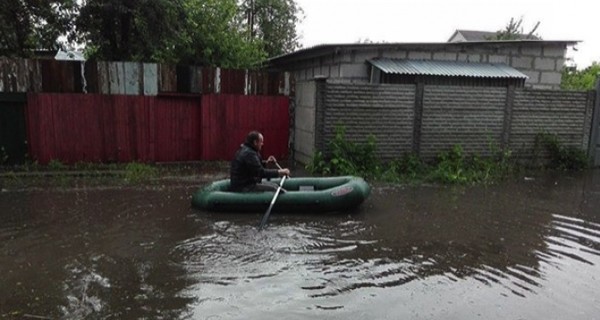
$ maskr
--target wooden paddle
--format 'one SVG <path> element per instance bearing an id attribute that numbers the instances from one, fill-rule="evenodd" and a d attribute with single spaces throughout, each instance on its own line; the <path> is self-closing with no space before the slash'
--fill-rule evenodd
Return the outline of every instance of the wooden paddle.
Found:
<path id="1" fill-rule="evenodd" d="M 280 182 L 278 189 L 277 189 L 271 202 L 258 227 L 259 231 L 263 229 L 267 222 L 270 214 L 278 196 L 287 177 L 288 176 L 283 176 Z M 276 166 L 280 169 L 282 169 L 276 160 L 275 161 Z"/>

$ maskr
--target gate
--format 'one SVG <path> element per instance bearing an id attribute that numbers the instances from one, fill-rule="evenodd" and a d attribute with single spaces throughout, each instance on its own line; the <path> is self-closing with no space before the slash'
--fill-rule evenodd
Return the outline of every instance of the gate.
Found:
<path id="1" fill-rule="evenodd" d="M 19 93 L 0 93 L 0 165 L 9 164 L 9 165 L 20 164 L 24 162 L 27 151 L 27 145 L 25 117 L 25 113 L 26 95 Z"/>

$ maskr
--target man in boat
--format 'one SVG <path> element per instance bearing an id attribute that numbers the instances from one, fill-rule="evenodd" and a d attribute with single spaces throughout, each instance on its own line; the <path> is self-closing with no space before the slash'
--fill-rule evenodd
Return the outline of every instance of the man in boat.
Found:
<path id="1" fill-rule="evenodd" d="M 278 185 L 269 182 L 263 183 L 261 178 L 272 178 L 286 176 L 290 176 L 290 172 L 289 168 L 271 169 L 266 168 L 267 163 L 276 163 L 275 157 L 269 156 L 267 161 L 263 161 L 260 152 L 264 143 L 264 138 L 262 134 L 257 131 L 252 131 L 247 136 L 244 143 L 240 147 L 231 163 L 230 174 L 230 190 L 236 192 L 248 192 L 277 191 Z"/>

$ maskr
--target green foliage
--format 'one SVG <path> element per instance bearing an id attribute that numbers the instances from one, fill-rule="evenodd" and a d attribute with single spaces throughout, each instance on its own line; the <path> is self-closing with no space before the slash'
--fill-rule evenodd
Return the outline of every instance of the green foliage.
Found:
<path id="1" fill-rule="evenodd" d="M 66 170 L 68 167 L 59 160 L 53 159 L 51 160 L 50 160 L 47 166 L 48 169 L 52 171 L 55 171 Z"/>
<path id="2" fill-rule="evenodd" d="M 550 161 L 549 168 L 553 169 L 569 171 L 579 171 L 589 167 L 589 159 L 586 153 L 581 149 L 571 146 L 563 146 L 556 135 L 547 133 L 539 133 L 536 137 L 535 146 L 543 146 L 548 152 L 550 156 Z"/>
<path id="3" fill-rule="evenodd" d="M 379 177 L 382 181 L 393 182 L 411 181 L 418 180 L 426 173 L 428 169 L 426 164 L 414 153 L 408 153 L 403 155 L 400 159 L 395 159 L 386 164 Z"/>
<path id="4" fill-rule="evenodd" d="M 430 179 L 447 183 L 463 183 L 468 181 L 469 177 L 466 171 L 465 160 L 463 150 L 460 145 L 455 145 L 451 151 L 442 152 L 437 158 L 437 165 L 430 175 Z"/>
<path id="5" fill-rule="evenodd" d="M 428 177 L 428 180 L 446 183 L 457 183 L 461 184 L 468 183 L 491 183 L 505 176 L 513 170 L 513 164 L 511 160 L 511 152 L 507 150 L 501 150 L 491 147 L 492 157 L 482 157 L 478 155 L 467 156 L 460 145 L 456 145 L 449 151 L 443 152 L 438 156 L 436 164 L 431 171 Z"/>
<path id="6" fill-rule="evenodd" d="M 243 0 L 240 5 L 239 16 L 251 42 L 257 40 L 262 43 L 262 47 L 268 57 L 272 57 L 291 52 L 300 47 L 297 32 L 295 27 L 301 20 L 302 9 L 297 4 L 295 0 Z"/>
<path id="7" fill-rule="evenodd" d="M 313 156 L 313 157 L 309 163 L 307 164 L 306 168 L 309 172 L 314 174 L 316 173 L 324 175 L 330 175 L 331 173 L 331 168 L 329 162 L 326 158 L 321 151 L 316 151 Z"/>
<path id="8" fill-rule="evenodd" d="M 145 164 L 133 162 L 128 164 L 125 168 L 125 179 L 127 182 L 136 183 L 149 180 L 158 176 L 158 170 L 154 167 Z"/>
<path id="9" fill-rule="evenodd" d="M 372 176 L 376 174 L 380 168 L 378 160 L 376 156 L 376 145 L 374 136 L 370 135 L 367 138 L 367 142 L 363 144 L 345 140 L 345 128 L 338 125 L 334 139 L 328 144 L 332 154 L 329 158 L 325 158 L 321 152 L 316 152 L 311 162 L 306 168 L 313 173 L 344 175 L 351 175 Z"/>
<path id="10" fill-rule="evenodd" d="M 185 11 L 178 3 L 168 0 L 147 0 L 133 1 L 111 0 L 88 0 L 82 6 L 76 21 L 77 32 L 73 40 L 82 43 L 86 43 L 86 55 L 92 58 L 107 60 L 152 61 L 157 61 L 157 57 L 167 58 L 166 52 L 173 48 L 176 39 L 175 35 L 185 30 Z"/>
<path id="11" fill-rule="evenodd" d="M 236 0 L 185 0 L 184 5 L 186 16 L 186 24 L 185 31 L 176 35 L 178 40 L 171 55 L 180 63 L 216 66 L 227 68 L 250 68 L 255 67 L 267 57 L 260 41 L 250 41 L 246 38 L 242 28 L 236 22 L 238 11 Z"/>
<path id="12" fill-rule="evenodd" d="M 75 0 L 49 0 L 45 1 L 33 0 L 5 0 L 0 7 L 0 55 L 9 56 L 28 57 L 32 55 L 34 50 L 46 49 L 47 50 L 54 50 L 62 46 L 59 40 L 59 36 L 69 33 L 73 26 L 73 19 L 77 12 L 77 5 Z"/>
<path id="13" fill-rule="evenodd" d="M 300 20 L 301 10 L 294 0 L 249 0 L 245 1 L 231 0 L 91 0 L 84 1 L 69 0 L 11 0 L 0 7 L 0 55 L 27 57 L 36 49 L 56 49 L 60 46 L 85 47 L 85 53 L 88 58 L 113 61 L 135 61 L 191 64 L 229 68 L 255 68 L 268 57 L 290 52 L 299 47 L 296 25 Z M 59 39 L 67 39 L 67 43 L 59 43 Z"/>
<path id="14" fill-rule="evenodd" d="M 593 90 L 597 79 L 600 75 L 600 62 L 593 62 L 590 66 L 582 70 L 578 70 L 574 68 L 563 68 L 562 75 L 561 85 L 561 89 L 566 90 Z"/>
<path id="15" fill-rule="evenodd" d="M 307 168 L 312 174 L 335 175 L 356 175 L 389 182 L 399 182 L 426 181 L 455 184 L 474 183 L 491 183 L 504 177 L 513 171 L 514 165 L 510 150 L 504 150 L 490 144 L 492 156 L 484 158 L 476 155 L 467 156 L 460 145 L 456 145 L 450 150 L 439 154 L 435 163 L 429 165 L 424 162 L 414 153 L 405 154 L 401 157 L 382 164 L 376 156 L 376 144 L 374 139 L 371 135 L 366 143 L 360 144 L 347 141 L 344 136 L 346 130 L 342 127 L 337 127 L 335 138 L 330 142 L 331 156 L 326 157 L 319 151 L 315 153 Z"/>
<path id="16" fill-rule="evenodd" d="M 245 36 L 244 30 L 237 24 L 238 6 L 236 0 L 183 0 L 179 1 L 159 0 L 124 1 L 120 0 L 89 0 L 81 9 L 81 13 L 77 19 L 78 41 L 87 43 L 86 54 L 93 58 L 109 60 L 149 61 L 224 67 L 225 68 L 253 68 L 267 57 L 260 41 L 249 41 Z"/>
<path id="17" fill-rule="evenodd" d="M 539 35 L 535 34 L 536 31 L 539 26 L 540 22 L 538 21 L 531 31 L 525 33 L 522 26 L 523 20 L 522 16 L 519 20 L 517 20 L 511 17 L 509 22 L 504 29 L 498 30 L 494 36 L 488 38 L 487 40 L 522 40 L 526 39 L 535 40 L 540 40 L 542 39 Z"/>

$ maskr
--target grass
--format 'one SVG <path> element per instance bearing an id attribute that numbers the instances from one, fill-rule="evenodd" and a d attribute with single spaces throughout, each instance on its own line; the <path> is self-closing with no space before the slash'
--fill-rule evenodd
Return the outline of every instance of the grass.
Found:
<path id="1" fill-rule="evenodd" d="M 79 163 L 68 165 L 55 160 L 45 165 L 33 162 L 18 166 L 8 166 L 0 167 L 0 189 L 56 188 L 66 188 L 116 186 L 155 186 L 185 182 L 186 183 L 202 183 L 214 176 L 215 179 L 223 178 L 229 163 L 219 162 L 207 162 L 160 164 L 147 164 L 136 162 L 117 164 L 89 163 Z"/>

